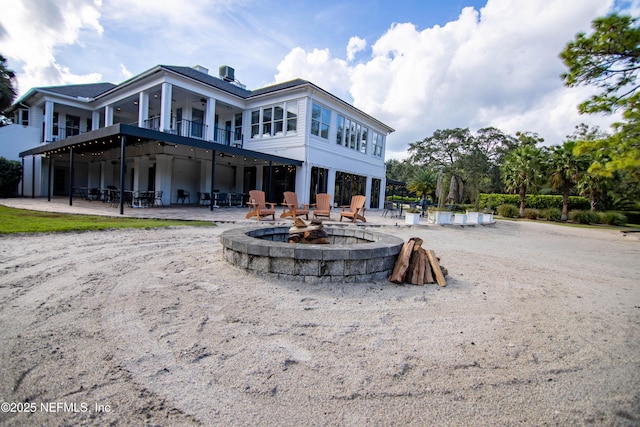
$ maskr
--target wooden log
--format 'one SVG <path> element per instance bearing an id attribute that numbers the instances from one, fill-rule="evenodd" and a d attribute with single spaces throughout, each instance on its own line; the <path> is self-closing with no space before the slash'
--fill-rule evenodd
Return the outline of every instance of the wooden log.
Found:
<path id="1" fill-rule="evenodd" d="M 432 250 L 427 250 L 427 256 L 432 269 L 436 279 L 438 285 L 443 287 L 446 286 L 446 281 L 434 251 Z"/>
<path id="2" fill-rule="evenodd" d="M 426 262 L 425 266 L 424 283 L 427 284 L 431 284 L 435 283 L 435 280 L 433 276 L 432 271 L 426 250 L 425 251 Z"/>
<path id="3" fill-rule="evenodd" d="M 290 234 L 299 234 L 317 230 L 323 229 L 323 226 L 319 225 L 315 225 L 317 226 L 311 226 L 299 227 L 295 226 L 290 228 L 289 231 Z"/>
<path id="4" fill-rule="evenodd" d="M 421 238 L 417 237 L 413 237 L 409 240 L 413 240 L 415 243 L 413 249 L 413 251 L 417 251 L 422 245 L 424 241 Z"/>
<path id="5" fill-rule="evenodd" d="M 411 284 L 418 285 L 423 285 L 425 281 L 425 270 L 428 263 L 426 252 L 427 251 L 419 246 L 416 251 L 414 244 L 414 249 L 412 253 L 408 270 L 405 279 L 405 281 Z"/>
<path id="6" fill-rule="evenodd" d="M 410 240 L 404 244 L 402 249 L 398 257 L 392 273 L 390 277 L 389 276 L 389 281 L 400 284 L 404 281 L 405 274 L 408 268 L 411 254 L 416 241 Z"/>

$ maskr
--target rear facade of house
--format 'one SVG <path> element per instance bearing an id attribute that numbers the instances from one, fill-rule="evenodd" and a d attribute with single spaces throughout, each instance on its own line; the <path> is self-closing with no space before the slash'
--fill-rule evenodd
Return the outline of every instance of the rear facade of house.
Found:
<path id="1" fill-rule="evenodd" d="M 368 208 L 382 208 L 385 188 L 385 142 L 393 129 L 310 82 L 298 79 L 251 91 L 236 81 L 233 68 L 225 66 L 219 68 L 218 76 L 212 76 L 206 68 L 159 65 L 118 85 L 106 83 L 33 88 L 11 107 L 14 124 L 0 128 L 0 140 L 7 144 L 17 141 L 30 147 L 18 153 L 25 169 L 19 191 L 21 195 L 29 197 L 68 195 L 77 188 L 89 189 L 122 188 L 131 191 L 162 191 L 163 205 L 178 203 L 178 190 L 189 195 L 193 204 L 204 194 L 225 193 L 242 199 L 253 189 L 264 190 L 269 201 L 280 203 L 284 191 L 296 191 L 300 203 L 313 203 L 317 193 L 330 193 L 336 206 L 348 204 L 352 195 L 366 195 Z"/>

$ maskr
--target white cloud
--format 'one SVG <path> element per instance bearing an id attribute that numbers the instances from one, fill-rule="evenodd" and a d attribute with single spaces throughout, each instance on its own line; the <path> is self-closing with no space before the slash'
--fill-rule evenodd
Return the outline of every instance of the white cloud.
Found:
<path id="1" fill-rule="evenodd" d="M 347 59 L 352 62 L 355 58 L 355 56 L 358 52 L 362 51 L 366 48 L 367 44 L 366 40 L 360 38 L 356 36 L 351 37 L 347 46 Z"/>
<path id="2" fill-rule="evenodd" d="M 541 2 L 526 0 L 489 0 L 483 9 L 464 8 L 457 20 L 444 25 L 420 30 L 410 23 L 395 24 L 371 46 L 371 58 L 366 61 L 350 66 L 330 56 L 328 51 L 315 51 L 309 54 L 298 48 L 291 51 L 279 67 L 280 72 L 275 78 L 301 76 L 312 81 L 323 81 L 329 91 L 345 91 L 342 79 L 328 79 L 325 72 L 340 62 L 342 76 L 350 75 L 349 92 L 355 106 L 397 129 L 388 139 L 388 157 L 405 157 L 408 144 L 431 135 L 437 129 L 468 127 L 473 131 L 486 126 L 494 126 L 508 133 L 519 131 L 536 132 L 549 143 L 558 143 L 581 122 L 600 125 L 605 128 L 613 119 L 609 117 L 579 116 L 576 106 L 591 94 L 587 88 L 565 89 L 559 75 L 566 69 L 557 55 L 579 31 L 588 31 L 592 20 L 609 12 L 614 0 L 552 0 Z"/>
<path id="3" fill-rule="evenodd" d="M 73 74 L 65 64 L 58 63 L 55 57 L 56 49 L 79 42 L 79 35 L 84 29 L 100 35 L 103 29 L 99 21 L 101 0 L 25 0 L 21 2 L 13 2 L 10 7 L 3 8 L 0 24 L 6 31 L 0 39 L 0 50 L 9 61 L 20 64 L 23 69 L 15 68 L 19 85 L 18 89 L 21 94 L 33 86 L 54 85 L 95 81 L 100 80 L 101 76 L 97 73 L 82 75 Z"/>
<path id="4" fill-rule="evenodd" d="M 125 81 L 133 76 L 133 73 L 128 70 L 124 64 L 120 64 L 120 71 L 122 76 Z"/>
<path id="5" fill-rule="evenodd" d="M 330 90 L 339 96 L 348 93 L 349 83 L 349 68 L 346 61 L 336 58 L 332 58 L 328 49 L 315 49 L 311 52 L 307 52 L 303 49 L 298 47 L 289 52 L 277 67 L 278 73 L 275 77 L 275 81 L 280 82 L 298 78 L 302 78 L 310 81 L 322 88 L 326 90 Z"/>

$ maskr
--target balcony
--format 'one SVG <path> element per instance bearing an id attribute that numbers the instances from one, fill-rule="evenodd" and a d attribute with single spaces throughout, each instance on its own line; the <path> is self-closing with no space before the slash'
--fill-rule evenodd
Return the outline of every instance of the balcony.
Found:
<path id="1" fill-rule="evenodd" d="M 208 125 L 198 122 L 184 119 L 175 123 L 175 128 L 163 131 L 171 134 L 181 136 L 202 140 L 207 140 Z M 229 146 L 232 145 L 238 147 L 242 147 L 242 132 L 235 132 L 215 127 L 213 135 L 213 140 L 208 140 L 211 142 Z M 161 131 L 160 126 L 160 117 L 155 117 L 144 121 L 143 127 L 152 130 Z"/>
<path id="2" fill-rule="evenodd" d="M 52 142 L 61 140 L 73 136 L 78 135 L 85 132 L 83 132 L 76 128 L 54 128 L 53 133 L 51 137 L 51 141 L 45 141 L 48 142 Z"/>

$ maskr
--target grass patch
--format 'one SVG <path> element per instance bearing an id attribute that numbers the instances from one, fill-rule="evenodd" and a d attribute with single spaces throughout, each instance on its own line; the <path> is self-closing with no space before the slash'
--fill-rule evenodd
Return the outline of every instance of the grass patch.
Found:
<path id="1" fill-rule="evenodd" d="M 57 232 L 80 231 L 92 231 L 112 229 L 153 228 L 179 226 L 215 226 L 214 222 L 202 221 L 167 220 L 118 217 L 54 213 L 12 208 L 0 205 L 0 234 Z"/>

